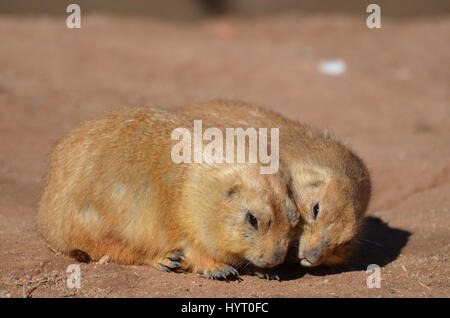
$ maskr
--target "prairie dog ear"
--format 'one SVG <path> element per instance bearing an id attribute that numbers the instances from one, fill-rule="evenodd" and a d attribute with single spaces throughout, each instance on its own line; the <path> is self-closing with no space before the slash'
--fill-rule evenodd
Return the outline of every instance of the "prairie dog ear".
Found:
<path id="1" fill-rule="evenodd" d="M 327 170 L 320 167 L 299 167 L 292 172 L 295 173 L 295 179 L 296 183 L 297 183 L 303 187 L 308 187 L 319 188 L 326 185 L 330 179 L 330 174 Z"/>
<path id="2" fill-rule="evenodd" d="M 224 165 L 221 169 L 217 171 L 213 178 L 213 182 L 210 186 L 214 188 L 221 184 L 222 191 L 224 196 L 228 198 L 233 198 L 241 193 L 244 185 L 242 175 L 242 169 L 233 166 L 227 167 Z"/>
<path id="3" fill-rule="evenodd" d="M 297 204 L 302 201 L 306 199 L 316 197 L 318 193 L 322 191 L 322 189 L 328 185 L 330 178 L 330 174 L 327 170 L 320 167 L 315 167 L 295 166 L 291 167 L 291 171 L 292 177 L 288 183 L 288 188 L 290 192 L 292 197 Z"/>
<path id="4" fill-rule="evenodd" d="M 241 184 L 235 184 L 227 188 L 226 195 L 229 198 L 231 198 L 238 194 L 241 190 Z"/>
<path id="5" fill-rule="evenodd" d="M 286 196 L 285 201 L 285 207 L 288 218 L 292 226 L 296 226 L 300 219 L 300 214 L 297 209 L 297 208 L 290 197 L 288 196 Z"/>

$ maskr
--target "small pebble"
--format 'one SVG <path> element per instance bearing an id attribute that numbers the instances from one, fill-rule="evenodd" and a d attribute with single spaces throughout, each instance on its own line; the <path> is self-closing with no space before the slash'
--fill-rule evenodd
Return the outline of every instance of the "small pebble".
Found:
<path id="1" fill-rule="evenodd" d="M 108 264 L 110 259 L 108 255 L 104 255 L 98 262 L 98 264 L 106 265 Z"/>

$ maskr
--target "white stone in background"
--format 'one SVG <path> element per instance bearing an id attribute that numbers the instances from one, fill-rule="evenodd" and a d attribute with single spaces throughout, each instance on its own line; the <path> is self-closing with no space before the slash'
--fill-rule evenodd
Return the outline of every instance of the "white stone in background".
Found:
<path id="1" fill-rule="evenodd" d="M 320 61 L 319 64 L 319 71 L 324 74 L 328 75 L 337 76 L 343 74 L 346 70 L 346 63 L 344 60 L 340 59 L 335 59 L 333 60 L 328 60 Z"/>

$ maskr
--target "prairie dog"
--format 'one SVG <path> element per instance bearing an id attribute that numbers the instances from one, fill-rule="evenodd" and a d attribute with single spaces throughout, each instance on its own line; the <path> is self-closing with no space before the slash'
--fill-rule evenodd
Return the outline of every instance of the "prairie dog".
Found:
<path id="1" fill-rule="evenodd" d="M 57 146 L 52 156 L 39 206 L 37 221 L 41 234 L 51 246 L 64 253 L 74 250 L 85 251 L 94 261 L 107 254 L 112 261 L 125 264 L 147 264 L 163 270 L 186 270 L 204 274 L 210 278 L 224 278 L 238 274 L 235 268 L 243 264 L 251 263 L 260 268 L 272 267 L 284 261 L 289 242 L 289 238 L 298 221 L 295 204 L 287 195 L 287 188 L 279 175 L 261 175 L 257 164 L 174 163 L 171 157 L 171 150 L 177 141 L 171 139 L 172 130 L 180 127 L 192 130 L 193 119 L 183 115 L 161 110 L 146 108 L 124 108 L 85 123 L 74 129 Z"/>
<path id="2" fill-rule="evenodd" d="M 345 262 L 351 255 L 362 229 L 363 218 L 369 202 L 371 190 L 371 184 L 368 171 L 362 161 L 346 147 L 329 136 L 308 126 L 300 124 L 285 118 L 278 114 L 238 100 L 218 100 L 190 105 L 180 110 L 183 113 L 221 127 L 264 127 L 280 127 L 280 157 L 282 161 L 281 170 L 293 198 L 302 217 L 298 239 L 292 244 L 297 247 L 297 256 L 303 266 L 334 265 Z"/>

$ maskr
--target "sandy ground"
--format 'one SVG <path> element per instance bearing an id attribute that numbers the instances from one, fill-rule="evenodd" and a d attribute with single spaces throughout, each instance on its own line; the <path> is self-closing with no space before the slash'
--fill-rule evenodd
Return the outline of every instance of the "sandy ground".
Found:
<path id="1" fill-rule="evenodd" d="M 380 297 L 450 297 L 449 251 L 450 227 L 450 18 L 405 20 L 399 21 L 384 19 L 382 29 L 367 29 L 364 17 L 283 15 L 252 20 L 225 18 L 189 24 L 165 23 L 155 20 L 83 15 L 82 30 L 71 30 L 65 27 L 65 18 L 15 18 L 0 15 L 0 297 L 167 297 Z M 172 109 L 194 102 L 218 97 L 241 98 L 278 111 L 290 117 L 333 132 L 365 160 L 372 174 L 374 191 L 368 214 L 366 240 L 352 264 L 343 268 L 306 270 L 296 266 L 282 266 L 278 269 L 282 281 L 267 281 L 244 275 L 242 281 L 223 282 L 207 280 L 195 274 L 164 273 L 145 266 L 81 264 L 81 289 L 68 289 L 66 267 L 75 262 L 68 257 L 54 254 L 39 240 L 35 225 L 36 207 L 50 153 L 60 138 L 81 122 L 123 105 L 155 106 Z M 342 76 L 328 76 L 319 72 L 317 66 L 321 60 L 339 58 L 347 62 L 347 70 Z M 366 266 L 373 263 L 381 266 L 381 288 L 368 289 L 366 285 Z"/>

